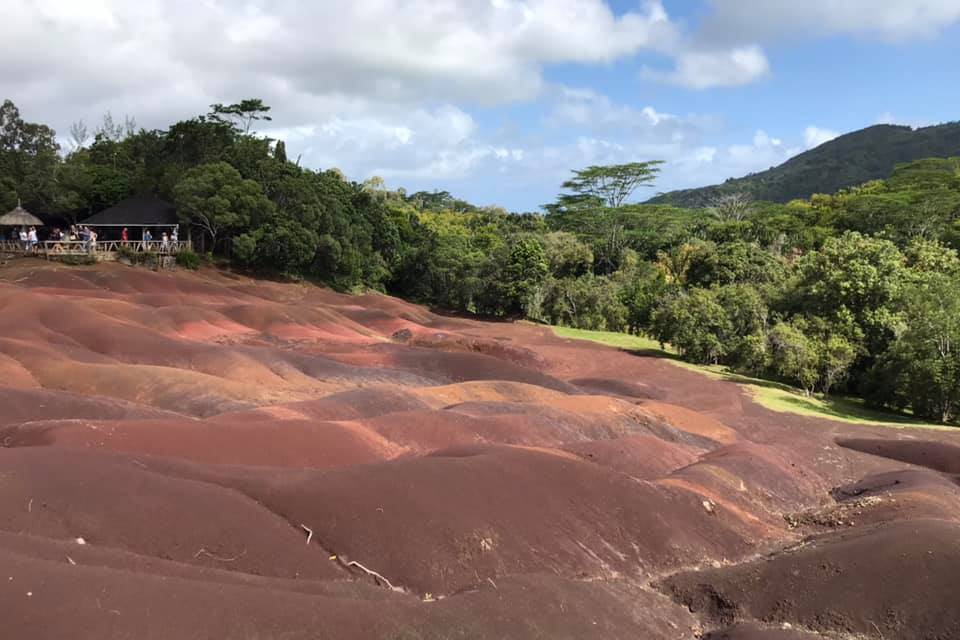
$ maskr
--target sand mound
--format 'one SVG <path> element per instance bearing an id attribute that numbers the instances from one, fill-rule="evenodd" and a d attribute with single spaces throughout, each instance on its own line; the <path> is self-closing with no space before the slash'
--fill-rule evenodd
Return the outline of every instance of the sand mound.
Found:
<path id="1" fill-rule="evenodd" d="M 352 422 L 329 422 L 291 419 L 273 421 L 245 422 L 182 420 L 95 421 L 83 420 L 33 422 L 25 425 L 0 429 L 0 440 L 8 447 L 51 446 L 163 456 L 211 464 L 320 468 L 329 468 L 376 462 L 401 456 L 406 450 L 360 424 Z"/>
<path id="2" fill-rule="evenodd" d="M 908 440 L 892 440 L 858 439 L 841 438 L 837 440 L 837 444 L 845 448 L 928 468 L 945 473 L 960 474 L 960 446 L 940 442 Z"/>
<path id="3" fill-rule="evenodd" d="M 290 577 L 335 578 L 340 574 L 315 551 L 304 546 L 302 533 L 295 526 L 239 494 L 216 486 L 149 473 L 137 459 L 43 447 L 39 448 L 0 449 L 0 460 L 6 479 L 0 486 L 0 530 L 63 540 L 82 538 L 91 545 L 110 547 L 186 563 L 218 567 L 229 561 L 229 569 L 257 574 Z"/>
<path id="4" fill-rule="evenodd" d="M 567 381 L 572 384 L 591 394 L 618 396 L 640 399 L 659 400 L 665 396 L 665 392 L 661 389 L 647 384 L 610 378 L 576 378 Z"/>
<path id="5" fill-rule="evenodd" d="M 641 406 L 646 410 L 677 428 L 694 435 L 709 439 L 722 444 L 731 444 L 739 439 L 739 435 L 732 429 L 718 421 L 701 414 L 682 407 L 661 402 L 653 401 L 644 401 Z"/>
<path id="6" fill-rule="evenodd" d="M 957 638 L 955 608 L 960 491 L 956 478 L 960 433 L 924 434 L 922 441 L 880 429 L 770 413 L 752 404 L 739 388 L 650 356 L 557 337 L 546 327 L 441 316 L 419 306 L 377 294 L 352 296 L 305 284 L 266 282 L 215 270 L 158 273 L 116 265 L 66 267 L 35 260 L 15 260 L 0 270 L 0 608 L 5 637 L 50 639 L 191 638 L 650 638 L 799 638 L 856 633 L 883 638 Z M 650 582 L 670 573 L 664 587 L 675 599 L 651 588 Z M 784 623 L 829 634 L 808 636 L 782 628 Z"/>
<path id="7" fill-rule="evenodd" d="M 617 439 L 601 441 L 590 441 L 568 444 L 563 448 L 586 460 L 639 479 L 656 479 L 695 462 L 703 450 L 691 446 L 668 442 L 651 435 L 637 435 Z"/>
<path id="8" fill-rule="evenodd" d="M 825 637 L 820 635 L 804 631 L 800 631 L 788 628 L 776 627 L 767 627 L 751 624 L 742 624 L 726 630 L 712 632 L 704 636 L 704 640 L 808 640 Z"/>
<path id="9" fill-rule="evenodd" d="M 729 624 L 746 618 L 772 623 L 790 622 L 818 632 L 851 633 L 913 640 L 960 637 L 960 610 L 955 605 L 957 580 L 960 570 L 960 548 L 957 544 L 960 525 L 939 520 L 920 520 L 896 523 L 817 538 L 792 551 L 761 560 L 729 568 L 680 574 L 664 581 L 661 586 L 680 602 L 718 624 Z"/>
<path id="10" fill-rule="evenodd" d="M 332 553 L 358 561 L 417 593 L 452 594 L 507 574 L 550 572 L 573 578 L 637 577 L 698 558 L 739 556 L 749 548 L 751 531 L 723 509 L 707 511 L 699 498 L 687 492 L 636 481 L 563 452 L 506 447 L 471 447 L 437 452 L 429 456 L 324 472 L 255 472 L 241 469 L 210 472 L 176 466 L 166 467 L 168 472 L 236 488 L 275 512 L 313 528 L 318 542 Z"/>

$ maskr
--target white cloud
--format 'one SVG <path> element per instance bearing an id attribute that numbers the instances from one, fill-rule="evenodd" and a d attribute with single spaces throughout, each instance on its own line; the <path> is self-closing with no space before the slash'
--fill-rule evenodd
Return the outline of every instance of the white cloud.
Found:
<path id="1" fill-rule="evenodd" d="M 758 46 L 746 46 L 732 49 L 707 51 L 693 50 L 679 54 L 676 60 L 675 70 L 667 71 L 644 69 L 644 77 L 694 89 L 704 89 L 716 87 L 734 87 L 751 83 L 768 75 L 770 71 L 770 65 L 763 51 Z"/>
<path id="2" fill-rule="evenodd" d="M 646 142 L 693 142 L 709 131 L 717 130 L 720 125 L 717 118 L 699 114 L 679 115 L 661 111 L 650 104 L 640 107 L 614 103 L 606 96 L 585 88 L 561 87 L 556 88 L 552 95 L 554 104 L 547 117 L 547 123 L 556 127 L 584 129 L 595 135 L 616 135 Z"/>
<path id="3" fill-rule="evenodd" d="M 304 166 L 338 167 L 359 180 L 377 171 L 385 176 L 451 179 L 531 161 L 530 145 L 490 138 L 469 113 L 472 107 L 498 106 L 540 97 L 552 89 L 544 80 L 544 67 L 553 64 L 604 64 L 650 50 L 671 57 L 684 49 L 684 36 L 658 0 L 639 0 L 631 10 L 614 12 L 607 0 L 355 0 L 351 2 L 280 0 L 36 0 L 32 2 L 6 1 L 3 8 L 7 36 L 0 40 L 0 59 L 5 60 L 0 91 L 16 101 L 27 118 L 52 124 L 62 134 L 78 118 L 94 124 L 103 112 L 133 115 L 141 127 L 154 128 L 204 112 L 209 104 L 258 96 L 274 108 L 263 132 L 288 141 L 288 153 L 301 155 Z M 578 109 L 600 117 L 607 127 L 626 127 L 648 142 L 694 137 L 695 124 L 647 105 L 639 108 L 616 106 L 600 95 L 569 98 L 554 116 L 570 125 L 578 122 Z"/>
<path id="4" fill-rule="evenodd" d="M 712 42 L 762 42 L 780 38 L 807 35 L 821 36 L 848 34 L 897 41 L 935 36 L 948 26 L 960 20 L 960 3 L 956 0 L 803 0 L 764 0 L 760 2 L 749 2 L 742 0 L 709 0 L 713 11 L 707 16 L 703 34 Z"/>
<path id="5" fill-rule="evenodd" d="M 804 141 L 807 149 L 811 149 L 834 139 L 840 135 L 839 133 L 831 130 L 811 125 L 804 130 Z"/>

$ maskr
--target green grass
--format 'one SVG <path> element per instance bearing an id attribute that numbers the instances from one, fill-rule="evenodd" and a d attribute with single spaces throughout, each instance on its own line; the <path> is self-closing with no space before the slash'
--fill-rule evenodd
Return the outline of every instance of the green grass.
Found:
<path id="1" fill-rule="evenodd" d="M 798 389 L 779 382 L 746 376 L 729 371 L 726 367 L 697 365 L 680 360 L 674 351 L 661 349 L 658 342 L 645 337 L 613 332 L 582 330 L 563 327 L 552 327 L 559 337 L 587 340 L 630 351 L 644 356 L 661 357 L 680 367 L 717 379 L 736 383 L 744 387 L 758 404 L 770 410 L 857 424 L 881 425 L 896 428 L 919 428 L 953 430 L 957 428 L 919 421 L 909 415 L 878 411 L 865 406 L 861 399 L 833 396 L 807 396 Z"/>
<path id="2" fill-rule="evenodd" d="M 654 340 L 641 336 L 615 332 L 586 330 L 557 326 L 553 326 L 553 330 L 558 336 L 567 338 L 587 340 L 631 351 L 641 352 L 668 357 L 674 355 L 660 348 L 660 344 Z"/>

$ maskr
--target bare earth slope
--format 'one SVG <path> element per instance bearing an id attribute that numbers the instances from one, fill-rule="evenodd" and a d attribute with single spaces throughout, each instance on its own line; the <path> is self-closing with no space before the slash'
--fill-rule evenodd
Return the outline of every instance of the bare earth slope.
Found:
<path id="1" fill-rule="evenodd" d="M 347 638 L 960 638 L 956 593 L 960 590 L 960 433 L 888 430 L 772 413 L 752 404 L 734 384 L 712 380 L 664 361 L 556 337 L 540 326 L 451 319 L 383 295 L 348 296 L 307 285 L 260 282 L 217 271 L 160 274 L 121 266 L 67 267 L 26 260 L 0 268 L 0 613 L 5 637 L 38 639 Z"/>

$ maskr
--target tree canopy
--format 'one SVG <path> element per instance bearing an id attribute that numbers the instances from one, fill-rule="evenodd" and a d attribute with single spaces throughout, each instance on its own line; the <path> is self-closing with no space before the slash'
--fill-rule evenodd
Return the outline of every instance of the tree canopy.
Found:
<path id="1" fill-rule="evenodd" d="M 960 420 L 960 362 L 956 346 L 960 337 L 960 158 L 928 158 L 898 166 L 889 177 L 785 203 L 763 201 L 756 193 L 727 190 L 696 208 L 628 202 L 639 187 L 652 185 L 662 163 L 656 160 L 577 169 L 543 214 L 513 214 L 497 207 L 478 207 L 441 189 L 409 193 L 374 176 L 352 181 L 336 168 L 309 169 L 289 159 L 287 143 L 254 133 L 256 123 L 269 120 L 270 108 L 258 99 L 246 99 L 156 130 L 136 129 L 133 117 L 89 127 L 79 121 L 71 129 L 72 148 L 63 153 L 52 128 L 25 120 L 10 100 L 0 105 L 0 205 L 12 208 L 20 197 L 27 207 L 77 220 L 134 195 L 150 194 L 175 202 L 182 220 L 207 239 L 218 258 L 250 271 L 314 280 L 342 290 L 376 289 L 454 311 L 648 335 L 673 346 L 683 357 L 793 384 L 810 393 L 859 394 L 873 404 L 945 422 Z"/>

